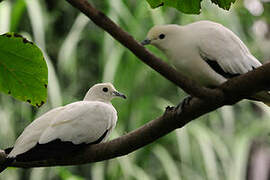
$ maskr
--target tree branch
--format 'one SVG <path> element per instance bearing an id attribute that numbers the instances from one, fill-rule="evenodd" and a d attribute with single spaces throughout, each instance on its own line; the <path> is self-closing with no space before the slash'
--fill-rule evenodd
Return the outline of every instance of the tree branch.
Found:
<path id="1" fill-rule="evenodd" d="M 185 106 L 184 110 L 172 108 L 167 108 L 164 114 L 160 117 L 151 121 L 140 128 L 129 133 L 123 136 L 108 142 L 89 146 L 78 153 L 71 154 L 69 157 L 62 157 L 62 158 L 36 162 L 15 162 L 10 166 L 19 167 L 40 167 L 62 165 L 74 165 L 87 163 L 101 161 L 121 156 L 126 155 L 140 148 L 153 142 L 163 136 L 178 128 L 181 128 L 194 119 L 214 110 L 226 104 L 233 104 L 241 100 L 246 97 L 262 90 L 269 89 L 270 85 L 270 63 L 266 64 L 259 68 L 251 72 L 229 80 L 216 89 L 212 89 L 202 88 L 196 85 L 191 81 L 186 78 L 148 51 L 137 42 L 127 33 L 115 24 L 107 17 L 102 13 L 95 9 L 85 0 L 66 0 L 71 4 L 87 15 L 91 20 L 108 32 L 116 39 L 129 49 L 139 58 L 168 79 L 181 87 L 187 92 L 198 97 L 205 97 L 203 98 L 193 98 L 188 106 Z M 0 162 L 3 161 L 4 154 L 0 152 Z"/>

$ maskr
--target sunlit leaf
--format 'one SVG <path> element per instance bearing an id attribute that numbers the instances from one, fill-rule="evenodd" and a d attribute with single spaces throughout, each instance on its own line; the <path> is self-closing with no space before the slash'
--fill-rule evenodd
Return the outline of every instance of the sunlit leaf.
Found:
<path id="1" fill-rule="evenodd" d="M 0 36 L 0 91 L 10 95 L 17 99 L 27 102 L 35 106 L 41 106 L 46 101 L 47 95 L 48 73 L 47 66 L 42 53 L 40 49 L 36 45 L 24 38 L 20 35 L 13 33 L 8 33 Z"/>
<path id="2" fill-rule="evenodd" d="M 184 13 L 191 14 L 199 14 L 201 9 L 201 1 L 203 0 L 147 0 L 147 1 L 153 9 L 154 8 L 155 8 L 163 6 L 168 6 L 173 7 Z M 220 7 L 227 10 L 230 8 L 231 4 L 235 2 L 235 0 L 211 0 L 212 2 L 216 4 Z"/>

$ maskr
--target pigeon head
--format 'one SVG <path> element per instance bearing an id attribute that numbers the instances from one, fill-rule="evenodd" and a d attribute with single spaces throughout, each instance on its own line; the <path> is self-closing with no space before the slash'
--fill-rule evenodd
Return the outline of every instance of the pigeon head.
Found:
<path id="1" fill-rule="evenodd" d="M 86 101 L 101 101 L 107 103 L 109 103 L 112 99 L 116 97 L 120 97 L 126 99 L 126 96 L 123 94 L 117 91 L 114 86 L 110 83 L 98 83 L 100 84 L 96 84 L 89 89 L 84 99 Z"/>
<path id="2" fill-rule="evenodd" d="M 181 26 L 170 24 L 172 25 L 157 25 L 151 28 L 149 31 L 145 40 L 141 42 L 142 45 L 146 45 L 151 44 L 162 50 L 167 50 L 172 45 L 172 41 L 173 43 L 176 36 L 177 38 L 176 34 L 177 34 L 180 27 Z"/>

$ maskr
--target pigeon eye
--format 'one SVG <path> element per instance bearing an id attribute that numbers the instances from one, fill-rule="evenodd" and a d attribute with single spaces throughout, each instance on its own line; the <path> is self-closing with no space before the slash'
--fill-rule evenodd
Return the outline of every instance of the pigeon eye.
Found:
<path id="1" fill-rule="evenodd" d="M 159 39 L 164 39 L 165 37 L 165 35 L 164 34 L 160 34 L 159 37 Z"/>
<path id="2" fill-rule="evenodd" d="M 103 90 L 104 92 L 108 92 L 108 88 L 104 87 Z"/>

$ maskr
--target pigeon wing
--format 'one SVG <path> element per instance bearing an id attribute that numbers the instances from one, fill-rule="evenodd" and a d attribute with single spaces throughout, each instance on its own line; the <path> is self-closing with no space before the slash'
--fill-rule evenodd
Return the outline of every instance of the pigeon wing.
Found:
<path id="1" fill-rule="evenodd" d="M 91 143 L 99 139 L 105 132 L 111 128 L 113 122 L 117 120 L 116 112 L 112 105 L 107 104 L 100 102 L 95 101 L 91 102 L 87 101 L 81 101 L 67 105 L 65 109 L 58 114 L 51 123 L 49 127 L 43 132 L 39 140 L 39 144 L 45 144 L 57 139 L 59 139 L 62 141 L 71 142 L 74 144 Z"/>
<path id="2" fill-rule="evenodd" d="M 232 31 L 221 25 L 216 23 L 210 23 L 200 27 L 202 28 L 200 32 L 201 33 L 198 46 L 200 53 L 201 57 L 207 62 L 209 66 L 222 75 L 228 78 L 233 77 L 236 75 L 243 74 L 256 68 L 262 64 L 250 53 L 248 49 L 245 45 Z"/>

